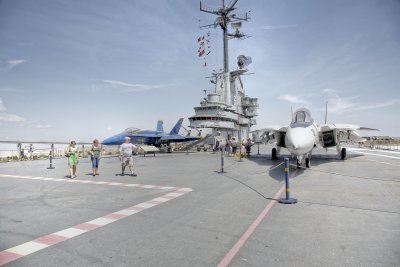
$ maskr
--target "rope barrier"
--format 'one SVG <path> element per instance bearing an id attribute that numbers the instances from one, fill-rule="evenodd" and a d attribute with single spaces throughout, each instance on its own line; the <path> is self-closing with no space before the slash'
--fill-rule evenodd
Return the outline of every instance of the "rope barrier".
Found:
<path id="1" fill-rule="evenodd" d="M 279 167 L 285 163 L 283 162 L 275 166 L 270 168 L 269 171 L 271 171 Z"/>
<path id="2" fill-rule="evenodd" d="M 389 182 L 400 182 L 400 180 L 385 179 L 368 177 L 363 176 L 359 176 L 355 175 L 345 174 L 334 172 L 320 170 L 316 169 L 308 168 L 302 166 L 298 166 L 294 164 L 288 164 L 291 166 L 298 167 L 296 168 L 306 169 L 310 171 L 312 171 L 329 174 L 340 176 L 355 178 L 361 179 L 372 180 L 382 181 Z"/>
<path id="3" fill-rule="evenodd" d="M 290 198 L 290 189 L 287 184 L 286 191 L 286 197 L 278 199 L 266 196 L 251 186 L 240 180 L 236 178 L 225 173 L 221 174 L 221 175 L 227 178 L 235 181 L 239 183 L 248 188 L 260 196 L 264 199 L 270 200 L 274 200 L 283 203 L 287 203 L 289 204 L 297 202 L 297 199 Z M 288 175 L 288 171 L 287 173 L 286 170 L 289 166 L 293 166 L 297 168 L 306 169 L 309 171 L 313 171 L 317 172 L 330 174 L 339 176 L 343 176 L 355 178 L 383 181 L 400 182 L 400 181 L 395 180 L 366 177 L 354 175 L 343 174 L 335 172 L 324 171 L 315 169 L 308 168 L 294 164 L 289 163 L 285 169 L 286 174 Z M 396 214 L 400 214 L 400 213 L 396 211 L 373 209 L 342 205 L 338 205 L 326 203 L 317 202 L 309 201 L 298 201 L 298 203 L 311 204 L 326 206 L 359 210 L 364 210 L 378 212 Z M 270 171 L 275 169 L 281 166 L 284 162 L 270 168 Z M 265 173 L 265 171 L 261 172 L 251 173 L 250 175 Z M 227 167 L 231 167 L 236 164 L 237 160 L 230 165 Z"/>

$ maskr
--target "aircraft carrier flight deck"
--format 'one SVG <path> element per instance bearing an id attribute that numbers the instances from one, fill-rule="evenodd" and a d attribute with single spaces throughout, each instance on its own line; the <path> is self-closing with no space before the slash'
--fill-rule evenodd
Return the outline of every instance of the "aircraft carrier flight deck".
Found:
<path id="1" fill-rule="evenodd" d="M 104 157 L 101 162 L 98 176 L 92 177 L 90 159 L 81 159 L 75 179 L 69 179 L 66 158 L 53 160 L 54 169 L 48 169 L 48 160 L 1 163 L 0 168 L 0 237 L 0 265 L 11 266 L 300 266 L 400 266 L 400 152 L 356 148 L 348 149 L 348 160 L 341 161 L 334 151 L 316 150 L 313 156 L 313 164 L 310 169 L 297 168 L 294 164 L 289 167 L 291 197 L 299 201 L 291 205 L 280 204 L 276 200 L 285 196 L 284 168 L 280 164 L 287 155 L 284 151 L 277 161 L 270 160 L 270 146 L 260 145 L 260 155 L 254 148 L 251 156 L 240 161 L 233 157 L 224 157 L 224 172 L 221 174 L 221 153 L 201 152 L 160 153 L 155 156 L 135 156 L 135 170 L 139 176 L 118 176 L 120 163 L 117 157 Z"/>

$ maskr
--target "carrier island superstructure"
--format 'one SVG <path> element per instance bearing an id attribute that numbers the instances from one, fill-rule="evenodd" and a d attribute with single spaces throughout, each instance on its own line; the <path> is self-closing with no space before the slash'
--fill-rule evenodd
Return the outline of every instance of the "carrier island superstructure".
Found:
<path id="1" fill-rule="evenodd" d="M 238 69 L 231 71 L 229 69 L 228 46 L 229 39 L 244 39 L 249 37 L 239 31 L 242 21 L 249 21 L 249 14 L 239 15 L 235 14 L 235 5 L 238 0 L 233 0 L 227 7 L 222 0 L 222 8 L 212 8 L 204 7 L 200 1 L 200 10 L 218 16 L 213 24 L 202 26 L 203 27 L 220 27 L 223 32 L 223 70 L 219 72 L 214 71 L 211 77 L 211 81 L 215 86 L 213 92 L 206 94 L 205 98 L 201 101 L 199 106 L 194 107 L 195 115 L 189 118 L 190 124 L 189 128 L 196 129 L 203 137 L 219 135 L 229 140 L 234 136 L 238 141 L 249 137 L 250 127 L 256 124 L 256 120 L 258 105 L 258 99 L 250 97 L 245 94 L 244 88 L 241 76 L 247 72 L 246 66 L 251 62 L 251 58 L 242 55 L 238 57 Z M 227 32 L 230 24 L 234 32 Z"/>

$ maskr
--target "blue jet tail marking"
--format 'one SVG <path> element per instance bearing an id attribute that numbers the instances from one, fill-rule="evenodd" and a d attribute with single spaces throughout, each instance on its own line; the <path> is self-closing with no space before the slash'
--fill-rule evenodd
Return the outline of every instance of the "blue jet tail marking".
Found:
<path id="1" fill-rule="evenodd" d="M 175 135 L 179 134 L 180 129 L 182 125 L 183 119 L 184 118 L 180 118 L 176 124 L 170 132 L 169 135 Z"/>
<path id="2" fill-rule="evenodd" d="M 158 120 L 157 125 L 156 131 L 157 130 L 159 132 L 164 132 L 163 125 L 163 121 L 162 120 Z"/>

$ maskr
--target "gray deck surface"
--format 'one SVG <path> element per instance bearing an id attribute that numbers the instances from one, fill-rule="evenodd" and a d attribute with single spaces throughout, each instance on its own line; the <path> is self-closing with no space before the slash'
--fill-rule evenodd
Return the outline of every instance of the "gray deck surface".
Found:
<path id="1" fill-rule="evenodd" d="M 225 159 L 226 173 L 220 175 L 220 155 L 208 152 L 159 154 L 155 157 L 135 156 L 135 165 L 138 177 L 116 176 L 120 171 L 120 163 L 116 157 L 103 158 L 100 163 L 100 176 L 90 177 L 91 167 L 89 159 L 82 159 L 78 167 L 78 179 L 184 187 L 193 188 L 192 192 L 123 219 L 10 262 L 6 266 L 217 266 L 267 205 L 282 186 L 284 177 L 282 167 L 269 171 L 278 162 L 270 160 L 270 147 L 261 146 L 261 154 L 237 163 L 232 156 Z M 400 154 L 378 151 L 360 151 L 378 155 L 361 154 L 355 151 L 348 153 L 348 160 L 342 161 L 331 151 L 317 150 L 313 156 L 310 170 L 297 170 L 293 166 L 289 172 L 296 172 L 291 183 L 291 193 L 299 202 L 293 205 L 275 204 L 233 259 L 229 266 L 400 266 Z M 5 177 L 1 174 L 24 175 L 67 179 L 68 169 L 65 159 L 54 160 L 55 170 L 48 170 L 48 161 L 18 162 L 0 164 L 0 251 L 131 206 L 165 194 L 161 190 L 35 180 Z"/>

